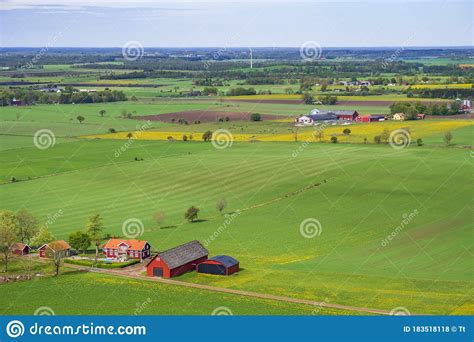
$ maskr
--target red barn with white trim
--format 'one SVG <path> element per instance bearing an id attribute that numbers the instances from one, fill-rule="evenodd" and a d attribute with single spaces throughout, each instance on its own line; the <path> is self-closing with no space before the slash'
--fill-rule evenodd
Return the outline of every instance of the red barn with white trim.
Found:
<path id="1" fill-rule="evenodd" d="M 12 253 L 16 255 L 26 255 L 30 253 L 30 247 L 26 244 L 19 242 L 12 245 Z"/>
<path id="2" fill-rule="evenodd" d="M 117 259 L 122 259 L 126 258 L 143 260 L 151 256 L 151 245 L 146 241 L 136 240 L 110 239 L 103 247 L 103 251 L 104 255 L 108 258 Z"/>
<path id="3" fill-rule="evenodd" d="M 69 256 L 71 247 L 68 243 L 63 240 L 57 240 L 59 241 L 55 241 L 45 244 L 38 249 L 39 253 L 39 257 L 45 258 L 49 258 L 53 255 L 52 253 L 62 252 L 62 256 Z"/>

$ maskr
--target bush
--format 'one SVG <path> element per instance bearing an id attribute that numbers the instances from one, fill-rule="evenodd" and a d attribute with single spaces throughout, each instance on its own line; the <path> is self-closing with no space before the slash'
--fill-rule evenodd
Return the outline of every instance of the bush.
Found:
<path id="1" fill-rule="evenodd" d="M 337 143 L 338 142 L 338 138 L 336 136 L 332 136 L 330 139 L 331 143 Z"/>
<path id="2" fill-rule="evenodd" d="M 261 121 L 261 115 L 258 113 L 252 113 L 250 117 L 250 121 L 253 121 L 258 122 L 256 121 Z"/>
<path id="3" fill-rule="evenodd" d="M 349 135 L 351 132 L 351 130 L 347 128 L 346 127 L 343 131 L 344 136 L 345 135 Z"/>
<path id="4" fill-rule="evenodd" d="M 305 93 L 303 96 L 303 102 L 306 104 L 313 104 L 313 96 L 309 93 Z"/>
<path id="5" fill-rule="evenodd" d="M 416 142 L 417 142 L 417 146 L 423 146 L 423 144 L 424 144 L 422 139 L 420 138 L 418 138 Z"/>
<path id="6" fill-rule="evenodd" d="M 376 144 L 380 144 L 382 140 L 381 136 L 379 135 L 374 137 L 374 141 Z"/>
<path id="7" fill-rule="evenodd" d="M 212 132 L 208 130 L 209 131 L 207 131 L 203 134 L 202 139 L 206 142 L 210 141 L 212 137 Z"/>
<path id="8" fill-rule="evenodd" d="M 64 259 L 65 264 L 66 263 L 77 265 L 90 267 L 94 267 L 106 269 L 111 269 L 122 268 L 136 264 L 140 262 L 139 260 L 129 260 L 125 262 L 115 262 L 111 263 L 99 262 L 98 263 L 94 265 L 94 261 L 92 260 L 78 259 L 80 260 L 72 259 L 67 259 L 68 258 Z"/>
<path id="9" fill-rule="evenodd" d="M 187 141 L 188 139 L 187 135 L 183 135 L 183 138 L 182 136 L 183 141 Z"/>
<path id="10" fill-rule="evenodd" d="M 109 133 L 116 133 L 116 130 L 113 128 L 109 128 Z"/>

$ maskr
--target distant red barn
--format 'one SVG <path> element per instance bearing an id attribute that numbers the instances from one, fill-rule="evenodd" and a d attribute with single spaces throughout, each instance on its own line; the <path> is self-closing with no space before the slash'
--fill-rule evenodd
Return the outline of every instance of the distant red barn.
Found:
<path id="1" fill-rule="evenodd" d="M 30 253 L 30 247 L 26 244 L 19 242 L 12 245 L 12 253 L 18 255 L 26 255 Z"/>
<path id="2" fill-rule="evenodd" d="M 45 244 L 38 249 L 39 253 L 39 256 L 43 258 L 49 258 L 51 257 L 51 253 L 54 253 L 61 252 L 63 256 L 69 256 L 71 247 L 68 243 L 63 240 L 57 240 L 59 241 L 55 241 Z"/>
<path id="3" fill-rule="evenodd" d="M 195 240 L 173 248 L 163 252 L 158 253 L 147 265 L 147 276 L 156 276 L 165 278 L 169 278 L 177 276 L 187 272 L 195 270 L 196 265 L 208 259 L 208 252 L 200 242 Z"/>
<path id="4" fill-rule="evenodd" d="M 235 259 L 229 256 L 225 255 L 220 255 L 209 259 L 197 265 L 196 270 L 199 273 L 203 273 L 219 275 L 230 275 L 239 271 L 239 262 Z"/>

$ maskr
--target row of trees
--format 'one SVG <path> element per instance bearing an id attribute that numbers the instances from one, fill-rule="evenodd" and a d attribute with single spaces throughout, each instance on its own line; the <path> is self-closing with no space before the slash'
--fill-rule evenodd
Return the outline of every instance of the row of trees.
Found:
<path id="1" fill-rule="evenodd" d="M 390 107 L 390 114 L 401 113 L 405 113 L 405 118 L 408 120 L 416 120 L 416 114 L 422 113 L 429 115 L 454 115 L 460 113 L 461 106 L 458 100 L 447 104 L 430 104 L 426 105 L 420 102 L 412 103 L 414 102 L 397 102 L 393 103 Z"/>

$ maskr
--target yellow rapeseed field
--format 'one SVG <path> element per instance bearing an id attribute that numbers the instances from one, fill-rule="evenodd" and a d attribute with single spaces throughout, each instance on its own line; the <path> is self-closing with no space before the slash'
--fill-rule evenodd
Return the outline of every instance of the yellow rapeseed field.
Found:
<path id="1" fill-rule="evenodd" d="M 344 126 L 339 125 L 333 126 L 325 126 L 303 127 L 298 128 L 297 133 L 298 141 L 318 142 L 319 141 L 329 141 L 332 136 L 336 136 L 340 142 L 359 143 L 363 143 L 366 137 L 368 143 L 372 143 L 375 136 L 381 135 L 384 130 L 391 132 L 398 129 L 405 129 L 410 133 L 412 141 L 421 138 L 454 130 L 463 127 L 473 125 L 473 121 L 467 120 L 424 120 L 422 121 L 396 121 L 365 123 L 361 123 Z M 167 140 L 171 137 L 175 140 L 182 140 L 185 134 L 189 140 L 202 141 L 202 133 L 182 131 L 138 131 L 133 133 L 133 138 L 137 140 Z M 265 141 L 286 142 L 295 140 L 295 133 L 275 134 L 256 134 L 232 133 L 232 140 L 240 142 Z M 127 132 L 83 136 L 82 138 L 93 139 L 113 139 L 124 140 L 129 139 Z M 345 128 L 351 129 L 349 136 L 342 133 Z"/>

